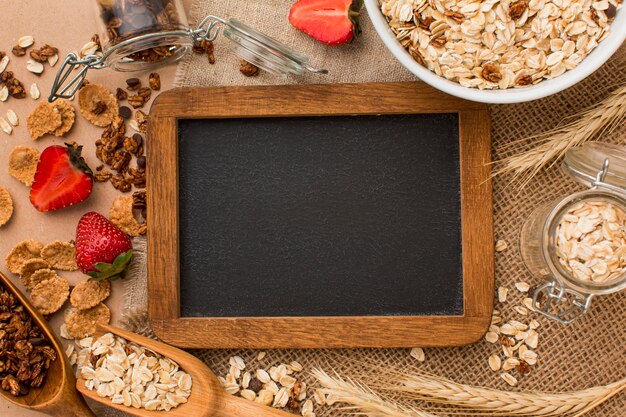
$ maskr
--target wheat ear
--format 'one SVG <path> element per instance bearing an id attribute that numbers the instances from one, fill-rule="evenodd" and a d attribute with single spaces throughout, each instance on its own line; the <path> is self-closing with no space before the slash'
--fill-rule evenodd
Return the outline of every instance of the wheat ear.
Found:
<path id="1" fill-rule="evenodd" d="M 581 145 L 585 142 L 605 134 L 609 134 L 622 124 L 626 118 L 626 85 L 623 84 L 612 92 L 604 100 L 574 116 L 568 117 L 569 122 L 540 134 L 511 142 L 499 149 L 500 152 L 525 146 L 531 140 L 535 140 L 540 143 L 528 151 L 516 154 L 496 162 L 501 167 L 494 172 L 494 176 L 505 173 L 513 173 L 512 181 L 517 182 L 521 190 L 542 168 L 554 165 L 570 148 Z"/>
<path id="2" fill-rule="evenodd" d="M 595 387 L 579 391 L 561 393 L 515 392 L 503 391 L 461 384 L 433 375 L 419 372 L 413 375 L 394 371 L 381 372 L 377 371 L 378 379 L 377 388 L 405 399 L 424 401 L 452 406 L 462 407 L 468 410 L 472 410 L 477 414 L 495 416 L 565 416 L 578 417 L 622 391 L 626 388 L 626 378 L 606 386 Z M 344 393 L 349 391 L 347 385 L 352 383 L 332 378 L 322 371 L 316 370 L 313 374 L 318 379 L 329 395 L 334 396 L 336 392 Z M 356 401 L 344 395 L 339 395 L 345 400 L 356 407 Z"/>
<path id="3" fill-rule="evenodd" d="M 327 395 L 327 403 L 332 405 L 337 402 L 347 404 L 341 408 L 348 410 L 352 410 L 356 414 L 371 417 L 440 417 L 425 411 L 402 406 L 392 401 L 384 399 L 362 384 L 344 380 L 338 376 L 332 377 L 322 370 L 316 369 L 311 372 L 318 380 L 324 388 L 322 392 Z"/>

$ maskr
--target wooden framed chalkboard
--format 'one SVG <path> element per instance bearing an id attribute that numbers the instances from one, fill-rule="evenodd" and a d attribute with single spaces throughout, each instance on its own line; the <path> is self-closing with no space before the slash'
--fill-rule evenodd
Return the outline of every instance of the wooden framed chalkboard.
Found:
<path id="1" fill-rule="evenodd" d="M 155 333 L 166 342 L 188 348 L 357 347 L 399 347 L 457 345 L 475 342 L 485 331 L 491 319 L 493 286 L 493 248 L 489 118 L 485 106 L 452 98 L 421 83 L 364 84 L 177 89 L 161 94 L 152 106 L 149 123 L 148 166 L 148 288 L 150 320 Z"/>

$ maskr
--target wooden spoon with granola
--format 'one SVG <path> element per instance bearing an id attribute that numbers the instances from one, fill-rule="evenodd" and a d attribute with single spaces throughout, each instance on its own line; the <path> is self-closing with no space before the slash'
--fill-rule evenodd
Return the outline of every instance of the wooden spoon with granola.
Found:
<path id="1" fill-rule="evenodd" d="M 111 326 L 98 324 L 96 333 L 90 338 L 79 341 L 79 345 L 86 349 L 79 355 L 80 374 L 77 383 L 77 389 L 86 397 L 106 405 L 139 417 L 177 416 L 182 417 L 294 417 L 293 414 L 228 394 L 216 377 L 204 362 L 190 354 L 166 344 Z M 87 359 L 82 367 L 80 358 L 81 354 Z M 120 391 L 116 383 L 124 384 Z"/>
<path id="2" fill-rule="evenodd" d="M 50 328 L 47 322 L 7 277 L 0 273 L 0 324 L 5 324 L 0 329 L 0 362 L 4 362 L 0 374 L 2 384 L 1 395 L 16 405 L 41 412 L 57 417 L 95 417 L 75 388 L 75 379 L 73 371 L 65 355 L 61 342 Z"/>

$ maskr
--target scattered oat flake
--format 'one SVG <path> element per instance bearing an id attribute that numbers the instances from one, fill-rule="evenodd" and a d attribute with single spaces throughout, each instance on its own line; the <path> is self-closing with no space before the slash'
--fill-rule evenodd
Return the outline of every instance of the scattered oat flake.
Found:
<path id="1" fill-rule="evenodd" d="M 54 105 L 47 102 L 47 101 L 39 104 L 27 118 L 27 126 L 32 139 L 36 140 L 45 135 L 53 133 L 57 129 L 62 126 L 62 117 L 60 112 Z"/>
<path id="2" fill-rule="evenodd" d="M 34 148 L 22 145 L 18 145 L 13 149 L 9 155 L 8 170 L 9 174 L 27 186 L 31 186 L 34 180 L 34 177 L 39 159 L 39 153 Z"/>
<path id="3" fill-rule="evenodd" d="M 516 386 L 518 382 L 518 381 L 515 377 L 510 374 L 506 372 L 501 374 L 501 378 L 511 386 Z"/>
<path id="4" fill-rule="evenodd" d="M 412 348 L 410 352 L 410 356 L 416 359 L 420 362 L 424 362 L 425 360 L 425 354 L 423 349 L 419 347 L 414 347 L 416 348 Z"/>
<path id="5" fill-rule="evenodd" d="M 20 242 L 10 251 L 5 260 L 8 271 L 18 275 L 25 262 L 31 259 L 39 257 L 43 246 L 43 244 L 35 240 L 26 240 Z"/>
<path id="6" fill-rule="evenodd" d="M 515 285 L 516 289 L 521 292 L 524 293 L 528 292 L 530 288 L 530 286 L 528 283 L 524 282 L 516 282 Z"/>
<path id="7" fill-rule="evenodd" d="M 493 332 L 487 332 L 485 335 L 485 340 L 490 343 L 495 343 L 498 341 L 499 337 L 497 333 Z"/>
<path id="8" fill-rule="evenodd" d="M 0 88 L 0 100 L 1 102 L 5 102 L 8 98 L 9 97 L 9 93 L 8 89 L 6 85 L 2 85 Z"/>
<path id="9" fill-rule="evenodd" d="M 83 338 L 93 334 L 96 330 L 96 323 L 107 324 L 110 322 L 110 310 L 105 304 L 101 303 L 96 306 L 87 310 L 76 310 L 67 316 L 65 322 L 67 326 L 68 333 L 71 337 L 78 338 Z"/>
<path id="10" fill-rule="evenodd" d="M 501 358 L 497 355 L 495 354 L 490 356 L 488 361 L 489 363 L 490 368 L 494 371 L 499 371 L 501 368 L 501 362 L 502 364 Z"/>
<path id="11" fill-rule="evenodd" d="M 67 280 L 59 277 L 56 277 L 49 280 L 42 281 L 33 288 L 31 293 L 30 300 L 34 307 L 38 309 L 43 315 L 49 315 L 54 313 L 60 309 L 67 299 L 69 295 L 69 284 Z"/>
<path id="12" fill-rule="evenodd" d="M 33 83 L 30 88 L 29 92 L 32 99 L 36 100 L 40 98 L 40 92 L 38 87 L 36 83 Z"/>
<path id="13" fill-rule="evenodd" d="M 39 74 L 43 73 L 44 69 L 44 68 L 43 64 L 34 60 L 28 60 L 27 63 L 27 67 L 26 65 L 27 70 L 35 74 Z"/>
<path id="14" fill-rule="evenodd" d="M 136 237 L 146 233 L 146 224 L 139 224 L 135 218 L 133 212 L 133 199 L 132 195 L 123 195 L 117 197 L 113 202 L 109 212 L 110 221 L 122 230 L 122 231 L 131 236 Z"/>
<path id="15" fill-rule="evenodd" d="M 0 74 L 4 72 L 9 63 L 10 59 L 8 55 L 6 55 L 1 59 L 0 60 Z M 8 93 L 8 88 L 7 91 Z"/>
<path id="16" fill-rule="evenodd" d="M 264 351 L 262 351 L 257 354 L 257 358 L 255 358 L 259 361 L 263 360 L 265 358 L 266 354 L 266 352 Z"/>
<path id="17" fill-rule="evenodd" d="M 27 48 L 33 45 L 34 41 L 34 37 L 29 35 L 27 35 L 19 38 L 16 44 L 22 48 Z"/>
<path id="18" fill-rule="evenodd" d="M 108 298 L 111 290 L 111 284 L 109 280 L 98 280 L 86 279 L 75 286 L 71 293 L 70 300 L 71 304 L 78 310 L 85 310 L 94 307 Z"/>
<path id="19" fill-rule="evenodd" d="M 48 64 L 52 67 L 54 67 L 58 61 L 59 58 L 57 53 L 47 58 Z"/>
<path id="20" fill-rule="evenodd" d="M 6 114 L 7 120 L 14 126 L 18 126 L 19 124 L 19 119 L 16 113 L 11 109 L 9 109 Z"/>
<path id="21" fill-rule="evenodd" d="M 57 240 L 46 245 L 41 252 L 41 257 L 49 263 L 52 268 L 69 271 L 74 271 L 78 269 L 75 260 L 75 247 L 74 242 L 64 242 Z"/>
<path id="22" fill-rule="evenodd" d="M 495 245 L 495 248 L 496 252 L 501 252 L 507 249 L 508 247 L 508 245 L 506 241 L 502 240 L 498 240 Z"/>
<path id="23" fill-rule="evenodd" d="M 498 300 L 501 304 L 502 303 L 506 302 L 508 291 L 509 290 L 505 287 L 502 287 L 502 286 L 498 288 Z"/>
<path id="24" fill-rule="evenodd" d="M 0 127 L 7 135 L 11 135 L 13 131 L 13 127 L 7 120 L 0 116 Z"/>
<path id="25" fill-rule="evenodd" d="M 0 227 L 6 224 L 11 218 L 14 210 L 13 203 L 12 199 L 7 189 L 0 187 Z"/>

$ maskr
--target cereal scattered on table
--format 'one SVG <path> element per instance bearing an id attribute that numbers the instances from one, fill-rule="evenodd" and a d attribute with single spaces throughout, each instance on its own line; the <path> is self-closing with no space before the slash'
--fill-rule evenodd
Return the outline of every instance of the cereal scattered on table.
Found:
<path id="1" fill-rule="evenodd" d="M 95 125 L 101 127 L 107 127 L 113 122 L 114 118 L 118 116 L 119 112 L 119 106 L 116 97 L 104 86 L 90 83 L 82 88 L 78 94 L 79 109 L 83 117 Z"/>
<path id="2" fill-rule="evenodd" d="M 27 127 L 32 139 L 36 140 L 47 134 L 51 134 L 62 126 L 62 116 L 58 108 L 46 101 L 39 104 L 27 118 Z"/>
<path id="3" fill-rule="evenodd" d="M 38 151 L 31 147 L 22 145 L 17 145 L 11 152 L 9 156 L 8 169 L 9 174 L 27 186 L 31 186 L 34 180 L 34 177 L 39 159 L 39 155 Z"/>
<path id="4" fill-rule="evenodd" d="M 74 271 L 78 269 L 75 260 L 75 246 L 74 242 L 64 242 L 57 240 L 46 245 L 41 252 L 41 258 L 48 262 L 52 268 L 69 271 Z"/>
<path id="5" fill-rule="evenodd" d="M 0 187 L 0 227 L 6 224 L 11 218 L 14 210 L 13 203 L 11 196 L 6 188 Z"/>
<path id="6" fill-rule="evenodd" d="M 57 137 L 62 137 L 69 132 L 72 128 L 75 122 L 75 111 L 73 106 L 66 100 L 58 99 L 52 104 L 58 110 L 61 115 L 62 121 L 61 125 L 51 133 Z"/>
<path id="7" fill-rule="evenodd" d="M 109 212 L 110 221 L 117 226 L 128 235 L 135 237 L 142 235 L 146 233 L 146 223 L 139 224 L 134 216 L 133 211 L 134 198 L 130 195 L 119 196 L 114 200 Z"/>
<path id="8" fill-rule="evenodd" d="M 57 273 L 53 269 L 44 268 L 36 271 L 31 275 L 28 282 L 29 286 L 27 289 L 31 290 L 41 282 L 52 279 L 58 277 Z"/>
<path id="9" fill-rule="evenodd" d="M 65 321 L 68 333 L 71 337 L 80 339 L 86 337 L 95 333 L 96 329 L 96 324 L 108 324 L 110 321 L 110 310 L 105 304 L 101 303 L 96 306 L 87 310 L 74 310 L 69 313 Z"/>
<path id="10" fill-rule="evenodd" d="M 30 300 L 34 307 L 38 309 L 42 315 L 49 315 L 59 311 L 68 298 L 69 294 L 69 284 L 67 280 L 59 277 L 56 277 L 49 280 L 42 281 L 33 288 L 31 293 Z"/>
<path id="11" fill-rule="evenodd" d="M 38 258 L 44 245 L 40 242 L 35 240 L 26 240 L 21 242 L 20 242 L 10 251 L 5 260 L 7 268 L 9 271 L 15 274 L 19 274 L 21 269 L 26 261 L 34 258 Z"/>
<path id="12" fill-rule="evenodd" d="M 77 310 L 86 310 L 95 307 L 109 297 L 111 290 L 111 284 L 108 279 L 98 280 L 86 279 L 75 286 L 71 293 L 70 302 Z"/>
<path id="13" fill-rule="evenodd" d="M 50 265 L 44 260 L 38 257 L 36 257 L 25 261 L 19 271 L 20 278 L 23 284 L 27 288 L 31 288 L 30 281 L 31 275 L 37 271 L 41 269 L 49 269 Z"/>

